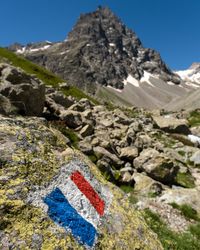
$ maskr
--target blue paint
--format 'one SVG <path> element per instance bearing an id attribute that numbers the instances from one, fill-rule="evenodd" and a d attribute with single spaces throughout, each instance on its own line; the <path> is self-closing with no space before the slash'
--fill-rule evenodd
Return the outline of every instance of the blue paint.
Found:
<path id="1" fill-rule="evenodd" d="M 59 188 L 57 188 L 54 190 L 44 198 L 44 202 L 48 205 L 48 214 L 50 218 L 61 226 L 67 229 L 68 228 L 70 229 L 73 235 L 80 243 L 88 245 L 90 247 L 92 247 L 94 243 L 96 232 L 96 230 L 93 225 L 84 219 L 70 204 Z"/>

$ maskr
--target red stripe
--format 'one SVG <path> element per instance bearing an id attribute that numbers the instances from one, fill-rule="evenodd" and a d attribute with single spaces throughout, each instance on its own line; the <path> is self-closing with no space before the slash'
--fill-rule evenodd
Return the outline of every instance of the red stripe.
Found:
<path id="1" fill-rule="evenodd" d="M 82 175 L 79 171 L 76 171 L 70 176 L 71 180 L 75 183 L 81 192 L 85 195 L 96 210 L 101 216 L 104 214 L 104 210 L 105 204 L 103 200 L 101 199 L 97 193 L 90 184 Z"/>

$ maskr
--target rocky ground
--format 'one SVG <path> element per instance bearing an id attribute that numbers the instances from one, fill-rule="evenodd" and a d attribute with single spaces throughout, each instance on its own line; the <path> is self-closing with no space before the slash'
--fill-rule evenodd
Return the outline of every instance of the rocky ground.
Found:
<path id="1" fill-rule="evenodd" d="M 199 221 L 200 205 L 199 191 L 200 187 L 200 165 L 199 111 L 189 112 L 184 111 L 170 113 L 163 110 L 147 111 L 143 109 L 98 105 L 85 98 L 78 99 L 64 94 L 68 86 L 62 83 L 58 88 L 45 87 L 41 81 L 6 63 L 1 63 L 0 68 L 0 99 L 1 115 L 0 129 L 1 175 L 0 180 L 1 190 L 0 207 L 1 225 L 0 242 L 2 249 L 22 249 L 27 246 L 31 249 L 82 249 L 69 235 L 66 239 L 65 231 L 55 225 L 39 207 L 34 207 L 33 202 L 27 203 L 29 193 L 41 188 L 48 187 L 59 171 L 61 166 L 69 164 L 70 160 L 75 158 L 84 163 L 103 186 L 108 188 L 113 197 L 107 217 L 103 220 L 99 230 L 101 236 L 97 242 L 96 249 L 163 249 L 154 234 L 149 230 L 141 217 L 148 210 L 154 212 L 174 232 L 179 234 L 188 232 L 188 228 Z M 192 244 L 198 249 L 195 236 L 191 236 Z M 191 216 L 186 215 L 183 211 L 184 206 L 191 212 Z M 137 214 L 136 210 L 142 210 L 141 214 Z M 171 249 L 180 249 L 171 246 Z M 55 247 L 56 243 L 61 248 Z M 164 247 L 167 245 L 161 241 Z"/>

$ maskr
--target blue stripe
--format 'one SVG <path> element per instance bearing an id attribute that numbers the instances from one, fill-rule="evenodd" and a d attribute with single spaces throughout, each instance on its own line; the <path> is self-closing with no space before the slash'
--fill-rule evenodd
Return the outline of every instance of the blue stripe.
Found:
<path id="1" fill-rule="evenodd" d="M 70 229 L 73 235 L 80 243 L 85 244 L 92 248 L 93 245 L 95 240 L 96 230 L 92 224 L 87 221 L 80 215 L 78 213 L 70 204 L 59 188 L 57 188 L 54 190 L 44 198 L 44 202 L 48 205 L 48 214 L 50 218 L 61 226 Z"/>

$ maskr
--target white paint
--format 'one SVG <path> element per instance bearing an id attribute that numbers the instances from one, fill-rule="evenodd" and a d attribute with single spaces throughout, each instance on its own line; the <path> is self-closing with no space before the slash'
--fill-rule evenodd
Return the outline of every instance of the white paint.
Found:
<path id="1" fill-rule="evenodd" d="M 188 138 L 191 142 L 200 144 L 200 137 L 190 134 L 189 136 L 188 134 Z"/>
<path id="2" fill-rule="evenodd" d="M 153 76 L 153 75 L 146 71 L 145 70 L 143 76 L 140 80 L 141 83 L 145 83 L 144 82 L 149 84 L 150 86 L 155 87 L 152 83 L 151 84 L 150 78 L 154 78 L 157 79 L 157 77 Z"/>
<path id="3" fill-rule="evenodd" d="M 78 188 L 70 178 L 67 178 L 67 183 L 58 186 L 64 195 L 68 200 L 70 204 L 74 207 L 83 218 L 89 222 L 90 222 L 96 229 L 99 222 L 100 217 L 95 208 L 94 208 L 86 197 Z"/>
<path id="4" fill-rule="evenodd" d="M 133 76 L 129 74 L 127 78 L 127 80 L 126 78 L 123 82 L 126 87 L 127 83 L 131 84 L 136 87 L 141 87 L 139 85 L 139 81 L 133 77 Z"/>
<path id="5" fill-rule="evenodd" d="M 95 209 L 90 203 L 86 197 L 77 187 L 70 178 L 71 174 L 76 171 L 79 171 L 91 185 L 99 195 L 104 202 L 105 202 L 105 206 L 104 215 L 109 215 L 109 209 L 112 199 L 112 194 L 108 187 L 103 186 L 92 174 L 90 169 L 85 163 L 78 160 L 72 160 L 61 167 L 60 171 L 57 176 L 53 178 L 49 184 L 42 187 L 35 186 L 34 192 L 29 192 L 27 200 L 28 203 L 41 208 L 47 213 L 49 207 L 42 200 L 49 194 L 57 187 L 61 190 L 70 203 L 80 214 L 84 218 L 92 224 L 96 228 L 101 222 L 101 218 Z"/>

